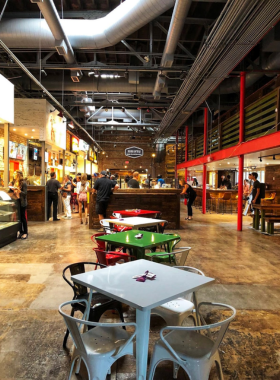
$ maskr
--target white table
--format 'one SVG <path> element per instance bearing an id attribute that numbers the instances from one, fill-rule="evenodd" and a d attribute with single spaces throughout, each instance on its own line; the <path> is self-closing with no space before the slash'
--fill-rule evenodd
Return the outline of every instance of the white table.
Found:
<path id="1" fill-rule="evenodd" d="M 137 230 L 142 227 L 144 227 L 157 226 L 157 230 L 159 233 L 159 224 L 162 223 L 166 222 L 166 220 L 155 219 L 142 217 L 126 217 L 128 218 L 110 219 L 104 219 L 104 221 L 109 223 L 112 228 L 114 224 L 123 226 L 132 227 L 132 229 Z"/>
<path id="2" fill-rule="evenodd" d="M 178 297 L 194 291 L 214 281 L 214 279 L 195 274 L 146 260 L 136 260 L 121 265 L 111 266 L 101 270 L 94 271 L 72 276 L 72 280 L 89 288 L 91 297 L 92 291 L 95 290 L 112 298 L 136 308 L 136 320 L 138 332 L 136 338 L 136 380 L 146 380 L 148 352 L 150 319 L 151 309 L 162 304 Z M 156 280 L 147 280 L 143 283 L 131 278 L 132 276 L 144 273 L 147 269 L 157 275 Z"/>

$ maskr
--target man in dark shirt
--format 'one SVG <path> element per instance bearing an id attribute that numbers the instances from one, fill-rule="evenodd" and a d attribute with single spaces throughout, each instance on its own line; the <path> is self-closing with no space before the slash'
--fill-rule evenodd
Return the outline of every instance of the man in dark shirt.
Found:
<path id="1" fill-rule="evenodd" d="M 232 189 L 232 187 L 230 179 L 231 179 L 230 175 L 227 175 L 227 184 L 226 182 L 227 189 Z"/>
<path id="2" fill-rule="evenodd" d="M 259 204 L 261 203 L 260 188 L 260 183 L 257 179 L 258 177 L 258 173 L 254 172 L 252 174 L 252 180 L 254 181 L 253 185 L 252 196 L 252 204 Z"/>
<path id="3" fill-rule="evenodd" d="M 223 187 L 227 186 L 227 182 L 224 175 L 222 175 L 221 178 L 221 183 L 220 188 L 224 188 Z"/>
<path id="4" fill-rule="evenodd" d="M 139 172 L 135 171 L 133 174 L 133 178 L 128 181 L 128 187 L 131 188 L 140 188 L 138 180 L 139 180 Z"/>
<path id="5" fill-rule="evenodd" d="M 57 218 L 58 195 L 58 190 L 61 186 L 61 185 L 57 179 L 56 181 L 56 174 L 55 172 L 51 172 L 50 177 L 51 175 L 51 179 L 47 181 L 46 185 L 48 194 L 48 205 L 47 216 L 47 220 L 49 220 L 51 212 L 51 206 L 53 202 L 53 221 L 57 221 L 61 220 Z"/>
<path id="6" fill-rule="evenodd" d="M 100 175 L 100 179 L 99 177 L 94 184 L 93 193 L 97 192 L 96 203 L 96 212 L 98 215 L 100 220 L 104 219 L 106 216 L 106 212 L 110 198 L 111 195 L 115 188 L 115 187 L 110 179 L 106 177 L 106 171 L 102 171 Z"/>

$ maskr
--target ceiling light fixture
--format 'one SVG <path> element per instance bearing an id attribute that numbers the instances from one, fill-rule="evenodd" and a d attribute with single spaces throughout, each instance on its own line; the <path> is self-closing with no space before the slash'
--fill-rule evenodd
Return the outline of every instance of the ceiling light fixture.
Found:
<path id="1" fill-rule="evenodd" d="M 16 131 L 15 127 L 13 130 L 14 131 Z"/>
<path id="2" fill-rule="evenodd" d="M 35 132 L 35 129 L 32 129 L 32 132 Z"/>
<path id="3" fill-rule="evenodd" d="M 63 112 L 61 110 L 57 115 L 58 117 L 63 118 Z"/>
<path id="4" fill-rule="evenodd" d="M 68 122 L 68 127 L 72 128 L 73 130 L 74 128 L 74 126 L 72 120 L 69 124 Z"/>
<path id="5" fill-rule="evenodd" d="M 25 133 L 25 137 L 26 136 L 29 134 Z"/>

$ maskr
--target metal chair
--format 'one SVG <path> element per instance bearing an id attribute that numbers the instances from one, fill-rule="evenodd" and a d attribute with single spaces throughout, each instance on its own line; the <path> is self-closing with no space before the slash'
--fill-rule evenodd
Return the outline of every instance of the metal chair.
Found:
<path id="1" fill-rule="evenodd" d="M 185 297 L 180 297 L 174 300 L 170 301 L 151 310 L 151 314 L 159 315 L 163 318 L 168 326 L 181 326 L 184 320 L 188 317 L 192 317 L 195 326 L 201 325 L 200 321 L 199 316 L 197 312 L 197 301 L 196 292 L 188 293 Z M 181 269 L 186 271 L 204 276 L 204 273 L 198 269 L 192 267 L 186 266 L 177 266 L 176 268 Z"/>
<path id="2" fill-rule="evenodd" d="M 98 248 L 94 248 L 94 250 L 96 253 L 97 258 L 99 263 L 103 264 L 105 266 L 112 266 L 122 259 L 126 262 L 127 262 L 133 258 L 137 258 L 135 257 L 123 252 L 109 251 L 102 250 Z"/>
<path id="3" fill-rule="evenodd" d="M 163 264 L 166 263 L 172 265 L 173 264 L 177 266 L 184 266 L 186 262 L 189 252 L 191 249 L 191 247 L 176 247 L 171 253 L 165 252 L 153 252 L 145 253 L 145 256 L 151 261 L 153 261 L 158 262 Z"/>
<path id="4" fill-rule="evenodd" d="M 73 299 L 78 301 L 74 303 L 73 302 L 71 312 L 72 317 L 76 311 L 80 311 L 84 314 L 85 309 L 84 305 L 79 301 L 82 299 L 88 299 L 89 295 L 89 291 L 85 286 L 75 283 L 68 279 L 66 275 L 67 271 L 69 271 L 70 275 L 74 275 L 82 273 L 85 273 L 85 265 L 94 265 L 96 269 L 96 267 L 105 268 L 106 266 L 102 264 L 98 263 L 88 262 L 81 262 L 77 263 L 71 264 L 64 268 L 62 275 L 67 284 L 72 288 L 74 294 Z M 92 296 L 91 306 L 89 314 L 89 320 L 93 322 L 98 322 L 105 311 L 109 310 L 116 310 L 118 313 L 122 322 L 124 322 L 122 307 L 121 302 L 112 299 L 98 292 L 94 292 Z M 63 343 L 63 347 L 66 348 L 66 345 L 69 334 L 68 328 L 64 337 Z"/>
<path id="5" fill-rule="evenodd" d="M 208 380 L 212 365 L 215 363 L 217 368 L 220 380 L 224 380 L 218 349 L 227 330 L 230 323 L 236 315 L 236 310 L 231 306 L 219 303 L 203 302 L 198 305 L 198 313 L 202 305 L 214 307 L 220 307 L 232 311 L 232 315 L 228 318 L 222 321 L 209 324 L 205 324 L 202 326 L 187 327 L 177 326 L 168 326 L 160 330 L 160 340 L 155 344 L 150 366 L 148 380 L 152 380 L 157 366 L 161 361 L 166 360 L 173 361 L 174 365 L 173 376 L 176 380 L 179 368 L 182 367 L 188 375 L 191 380 Z M 214 340 L 209 330 L 219 328 L 219 332 L 215 335 L 216 339 Z M 163 333 L 168 330 L 171 331 L 164 336 Z M 207 333 L 207 336 L 201 333 L 204 331 Z M 204 318 L 200 315 L 201 318 L 204 322 Z"/>
<path id="6" fill-rule="evenodd" d="M 156 248 L 151 249 L 151 252 L 145 254 L 148 258 L 148 260 L 151 255 L 152 257 L 154 253 L 160 254 L 164 254 L 159 256 L 158 257 L 159 262 L 167 262 L 171 263 L 172 261 L 172 255 L 166 255 L 165 253 L 169 251 L 173 252 L 175 248 L 176 244 L 177 244 L 180 242 L 181 238 L 178 234 L 168 233 L 164 233 L 164 235 L 168 235 L 176 237 L 176 239 L 171 242 L 172 245 L 171 250 L 166 243 L 163 245 L 164 249 L 164 251 L 160 251 L 156 252 Z M 162 245 L 161 248 L 162 250 Z"/>
<path id="7" fill-rule="evenodd" d="M 92 380 L 96 379 L 105 380 L 108 372 L 110 371 L 112 364 L 122 356 L 134 354 L 133 345 L 133 340 L 137 331 L 137 325 L 134 323 L 105 323 L 89 322 L 87 319 L 88 304 L 87 300 L 83 299 L 82 300 L 70 301 L 64 303 L 59 306 L 59 312 L 64 319 L 65 323 L 69 330 L 75 346 L 69 377 L 70 380 L 76 360 L 78 363 L 76 373 L 79 373 L 81 360 L 85 363 L 89 379 Z M 82 319 L 78 319 L 65 313 L 62 309 L 65 306 L 83 302 L 85 311 Z M 135 330 L 132 335 L 120 327 L 134 326 Z M 91 329 L 83 333 L 81 331 L 84 325 Z"/>

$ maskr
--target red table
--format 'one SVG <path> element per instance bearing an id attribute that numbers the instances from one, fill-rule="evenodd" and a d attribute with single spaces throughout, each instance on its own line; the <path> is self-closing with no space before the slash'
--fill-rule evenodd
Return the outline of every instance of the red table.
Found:
<path id="1" fill-rule="evenodd" d="M 127 217 L 142 216 L 152 216 L 157 214 L 161 212 L 159 211 L 141 210 L 134 210 L 130 211 L 122 210 L 120 211 L 113 211 L 114 214 L 120 214 L 122 218 L 123 217 Z"/>

